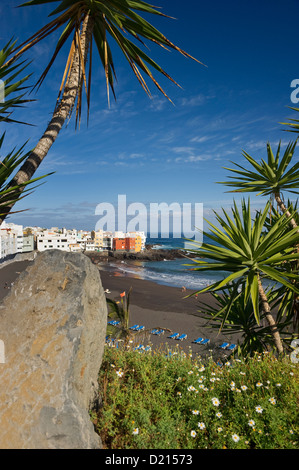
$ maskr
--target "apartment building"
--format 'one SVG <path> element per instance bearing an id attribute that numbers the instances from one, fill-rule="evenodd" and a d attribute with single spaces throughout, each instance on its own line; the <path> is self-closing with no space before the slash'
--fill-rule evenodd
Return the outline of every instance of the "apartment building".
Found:
<path id="1" fill-rule="evenodd" d="M 72 234 L 69 234 L 65 231 L 60 232 L 56 232 L 48 230 L 45 230 L 37 234 L 36 239 L 36 246 L 37 250 L 41 252 L 50 249 L 56 249 L 64 251 L 69 251 L 69 244 L 76 242 Z"/>
<path id="2" fill-rule="evenodd" d="M 24 235 L 23 238 L 23 250 L 22 250 L 24 253 L 34 251 L 35 247 L 35 243 L 34 236 L 31 234 L 27 235 Z"/>
<path id="3" fill-rule="evenodd" d="M 146 238 L 144 232 L 128 232 L 126 233 L 121 231 L 111 232 L 101 230 L 94 232 L 72 229 L 71 231 L 64 228 L 53 227 L 50 229 L 45 229 L 38 227 L 26 227 L 23 231 L 23 226 L 14 224 L 8 224 L 4 222 L 0 227 L 0 258 L 20 252 L 28 252 L 37 249 L 37 251 L 44 251 L 50 249 L 57 249 L 65 251 L 79 252 L 86 251 L 111 251 L 116 250 L 136 252 L 142 251 L 145 247 Z"/>
<path id="4" fill-rule="evenodd" d="M 7 256 L 23 252 L 23 226 L 11 223 L 6 223 L 4 220 L 0 227 L 0 258 L 4 258 Z"/>

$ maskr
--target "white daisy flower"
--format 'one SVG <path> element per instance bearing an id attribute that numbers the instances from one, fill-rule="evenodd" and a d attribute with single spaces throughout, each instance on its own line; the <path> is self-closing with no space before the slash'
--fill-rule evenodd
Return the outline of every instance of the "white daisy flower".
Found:
<path id="1" fill-rule="evenodd" d="M 199 411 L 197 410 L 192 410 L 192 414 L 197 415 L 199 414 Z"/>
<path id="2" fill-rule="evenodd" d="M 237 434 L 233 434 L 232 437 L 232 438 L 234 442 L 238 442 L 240 438 L 239 437 Z"/>
<path id="3" fill-rule="evenodd" d="M 203 422 L 199 422 L 198 425 L 198 426 L 201 430 L 205 429 L 205 424 Z"/>
<path id="4" fill-rule="evenodd" d="M 140 434 L 139 433 L 139 429 L 138 428 L 134 428 L 133 432 L 131 433 L 134 435 Z"/>
<path id="5" fill-rule="evenodd" d="M 212 401 L 213 405 L 218 407 L 220 403 L 221 402 L 217 399 L 219 398 L 214 398 L 216 397 L 212 398 Z"/>
<path id="6" fill-rule="evenodd" d="M 260 407 L 262 406 L 257 406 L 255 409 L 257 413 L 262 413 L 263 412 L 263 408 Z"/>
<path id="7" fill-rule="evenodd" d="M 248 424 L 250 427 L 254 427 L 255 425 L 255 421 L 251 419 L 252 420 L 249 420 Z"/>
<path id="8" fill-rule="evenodd" d="M 193 429 L 191 432 L 191 437 L 195 438 L 197 434 Z"/>

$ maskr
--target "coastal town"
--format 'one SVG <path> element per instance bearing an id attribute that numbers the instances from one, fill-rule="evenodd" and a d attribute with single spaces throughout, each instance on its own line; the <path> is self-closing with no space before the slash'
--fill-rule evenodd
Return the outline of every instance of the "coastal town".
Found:
<path id="1" fill-rule="evenodd" d="M 100 252 L 104 254 L 114 252 L 140 253 L 145 250 L 146 236 L 144 232 L 121 232 L 123 231 L 110 232 L 101 230 L 95 231 L 90 231 L 53 227 L 49 229 L 38 227 L 25 227 L 12 223 L 7 223 L 4 221 L 0 227 L 0 260 L 19 253 L 27 253 L 33 251 L 41 252 L 50 249 L 55 249 L 73 252 Z"/>

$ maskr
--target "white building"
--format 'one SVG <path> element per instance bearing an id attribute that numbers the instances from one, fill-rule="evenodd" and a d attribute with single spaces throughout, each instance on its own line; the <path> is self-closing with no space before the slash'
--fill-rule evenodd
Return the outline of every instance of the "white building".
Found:
<path id="1" fill-rule="evenodd" d="M 56 249 L 64 251 L 69 251 L 69 243 L 73 243 L 73 239 L 66 234 L 49 231 L 45 230 L 37 235 L 36 244 L 37 242 L 37 250 L 41 252 L 50 249 Z"/>
<path id="2" fill-rule="evenodd" d="M 6 223 L 4 220 L 0 227 L 0 258 L 3 258 L 7 256 L 23 252 L 23 225 L 18 225 L 11 223 Z"/>

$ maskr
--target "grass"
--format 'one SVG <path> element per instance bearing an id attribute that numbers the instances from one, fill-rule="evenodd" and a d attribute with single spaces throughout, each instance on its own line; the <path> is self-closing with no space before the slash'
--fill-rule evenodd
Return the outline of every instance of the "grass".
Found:
<path id="1" fill-rule="evenodd" d="M 291 362 L 289 358 L 277 359 L 271 354 L 257 354 L 247 361 L 234 359 L 219 367 L 211 358 L 203 360 L 198 356 L 194 357 L 177 349 L 175 354 L 169 356 L 165 350 L 148 353 L 106 347 L 102 365 L 99 375 L 100 392 L 102 403 L 100 409 L 91 412 L 92 421 L 106 449 L 286 449 L 298 449 L 298 365 Z"/>

